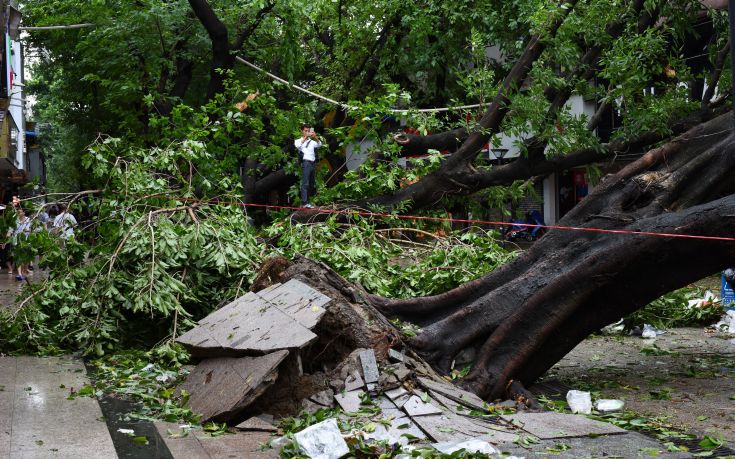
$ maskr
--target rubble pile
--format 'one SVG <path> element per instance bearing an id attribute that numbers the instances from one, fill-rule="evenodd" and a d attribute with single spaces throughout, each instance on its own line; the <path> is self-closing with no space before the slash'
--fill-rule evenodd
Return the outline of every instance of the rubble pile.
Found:
<path id="1" fill-rule="evenodd" d="M 526 419 L 506 406 L 490 406 L 474 394 L 461 390 L 439 376 L 417 357 L 393 348 L 357 348 L 345 356 L 339 356 L 340 363 L 332 368 L 324 368 L 319 375 L 324 384 L 310 386 L 304 382 L 315 376 L 304 374 L 302 359 L 312 358 L 321 323 L 338 302 L 298 280 L 292 279 L 282 284 L 275 284 L 257 293 L 249 293 L 216 311 L 200 321 L 197 326 L 177 339 L 200 361 L 178 390 L 188 395 L 190 408 L 203 416 L 202 421 L 226 421 L 243 434 L 282 435 L 268 442 L 274 457 L 281 448 L 289 448 L 311 458 L 334 459 L 347 455 L 355 444 L 376 444 L 383 448 L 408 452 L 418 447 L 430 447 L 448 454 L 463 449 L 468 453 L 489 454 L 499 453 L 498 447 L 516 441 L 520 435 L 534 435 L 533 429 L 525 429 Z M 284 393 L 299 397 L 310 389 L 310 393 L 298 400 L 298 409 L 313 413 L 325 409 L 335 409 L 333 416 L 293 434 L 284 435 L 273 423 L 274 417 L 268 411 L 273 394 Z M 604 424 L 585 419 L 594 426 L 580 427 L 582 432 L 617 433 Z M 558 430 L 558 418 L 550 418 L 549 423 L 533 427 L 540 432 Z M 317 356 L 330 351 L 325 347 Z"/>

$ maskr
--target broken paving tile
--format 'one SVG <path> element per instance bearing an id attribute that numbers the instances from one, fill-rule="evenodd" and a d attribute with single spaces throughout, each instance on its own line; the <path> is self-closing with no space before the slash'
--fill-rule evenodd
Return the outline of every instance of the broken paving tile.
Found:
<path id="1" fill-rule="evenodd" d="M 398 388 L 390 390 L 385 392 L 385 394 L 390 400 L 394 400 L 408 393 L 406 389 L 402 387 L 398 387 Z"/>
<path id="2" fill-rule="evenodd" d="M 389 348 L 388 355 L 389 359 L 400 362 L 403 362 L 405 359 L 405 354 L 402 353 L 391 348 L 390 350 Z"/>
<path id="3" fill-rule="evenodd" d="M 309 398 L 311 401 L 324 407 L 330 407 L 334 406 L 334 396 L 332 392 L 328 390 L 324 390 L 313 395 Z"/>
<path id="4" fill-rule="evenodd" d="M 349 448 L 342 436 L 335 419 L 329 419 L 313 425 L 295 434 L 294 438 L 302 453 L 313 459 L 338 459 L 349 453 Z"/>
<path id="5" fill-rule="evenodd" d="M 363 380 L 358 371 L 355 371 L 347 377 L 345 381 L 345 385 L 344 389 L 349 392 L 357 389 L 361 389 L 365 387 L 365 384 Z"/>
<path id="6" fill-rule="evenodd" d="M 460 389 L 448 382 L 440 382 L 424 377 L 419 377 L 418 379 L 421 385 L 433 392 L 437 392 L 446 397 L 463 404 L 473 409 L 484 410 L 485 402 L 479 397 L 476 394 Z"/>
<path id="7" fill-rule="evenodd" d="M 266 289 L 257 293 L 260 296 L 274 305 L 308 329 L 312 329 L 318 324 L 322 317 L 326 312 L 325 306 L 332 300 L 318 291 L 295 279 L 292 279 L 277 288 L 270 290 Z"/>
<path id="8" fill-rule="evenodd" d="M 512 422 L 531 434 L 541 439 L 551 439 L 571 437 L 581 437 L 591 435 L 625 434 L 627 431 L 611 424 L 593 420 L 583 416 L 562 413 L 548 412 L 543 413 L 522 413 L 500 416 L 506 420 Z"/>
<path id="9" fill-rule="evenodd" d="M 384 396 L 380 396 L 375 401 L 376 405 L 380 408 L 383 416 L 386 417 L 391 417 L 395 418 L 404 416 L 404 414 L 391 400 Z"/>
<path id="10" fill-rule="evenodd" d="M 379 379 L 379 371 L 377 365 L 374 351 L 371 349 L 360 351 L 359 356 L 362 365 L 363 373 L 364 380 L 366 384 L 377 383 Z"/>
<path id="11" fill-rule="evenodd" d="M 419 440 L 423 440 L 427 438 L 426 434 L 407 416 L 402 416 L 391 420 L 388 430 L 389 437 L 399 437 L 399 442 L 404 445 L 409 443 L 412 438 L 418 438 Z"/>
<path id="12" fill-rule="evenodd" d="M 441 414 L 442 410 L 433 404 L 424 402 L 419 396 L 413 394 L 402 407 L 405 412 L 412 417 L 419 416 L 423 416 L 435 414 Z"/>
<path id="13" fill-rule="evenodd" d="M 235 426 L 236 429 L 243 431 L 254 431 L 273 432 L 277 432 L 278 428 L 272 424 L 259 417 L 252 417 L 248 419 Z"/>
<path id="14" fill-rule="evenodd" d="M 176 341 L 182 344 L 195 357 L 230 355 L 240 355 L 252 352 L 271 352 L 277 350 L 302 347 L 317 338 L 315 334 L 274 306 L 253 293 L 248 293 L 202 319 L 195 328 L 180 336 Z"/>
<path id="15" fill-rule="evenodd" d="M 361 407 L 361 401 L 360 395 L 364 393 L 361 389 L 356 391 L 347 392 L 343 393 L 338 393 L 334 395 L 335 400 L 339 405 L 345 412 L 353 412 L 358 411 Z"/>
<path id="16" fill-rule="evenodd" d="M 277 366 L 288 356 L 288 351 L 278 351 L 264 356 L 235 358 L 227 357 L 208 359 L 201 362 L 187 377 L 179 389 L 180 392 L 186 391 L 190 394 L 189 401 L 189 406 L 192 411 L 202 415 L 202 421 L 213 419 L 219 421 L 228 420 L 250 404 L 266 390 L 277 378 Z"/>

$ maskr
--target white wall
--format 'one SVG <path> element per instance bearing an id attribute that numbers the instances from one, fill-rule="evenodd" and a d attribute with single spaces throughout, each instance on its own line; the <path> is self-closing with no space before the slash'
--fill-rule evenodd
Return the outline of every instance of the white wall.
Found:
<path id="1" fill-rule="evenodd" d="M 18 129 L 17 146 L 14 158 L 15 165 L 19 169 L 25 169 L 24 153 L 25 151 L 25 127 L 23 87 L 23 73 L 22 50 L 21 45 L 19 41 L 12 41 L 13 56 L 8 61 L 14 72 L 13 79 L 13 86 L 9 90 L 10 103 L 9 106 L 9 113 Z M 5 71 L 10 71 L 7 67 Z"/>

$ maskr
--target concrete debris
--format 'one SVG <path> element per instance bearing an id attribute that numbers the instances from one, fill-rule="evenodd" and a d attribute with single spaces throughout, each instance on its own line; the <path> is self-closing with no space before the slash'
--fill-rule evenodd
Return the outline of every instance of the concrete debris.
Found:
<path id="1" fill-rule="evenodd" d="M 306 428 L 298 433 L 294 434 L 294 438 L 301 452 L 312 459 L 338 459 L 346 455 L 350 452 L 347 444 L 344 440 L 335 419 L 329 419 Z"/>
<path id="2" fill-rule="evenodd" d="M 365 383 L 357 370 L 353 372 L 347 378 L 344 383 L 344 391 L 353 391 L 357 389 L 361 389 L 365 387 Z"/>
<path id="3" fill-rule="evenodd" d="M 589 392 L 573 390 L 569 390 L 566 396 L 567 402 L 572 413 L 590 414 L 592 407 L 591 396 Z"/>
<path id="4" fill-rule="evenodd" d="M 342 393 L 338 393 L 334 395 L 334 399 L 345 412 L 355 412 L 359 410 L 362 402 L 361 395 L 365 393 L 361 389 L 356 391 L 346 392 Z"/>
<path id="5" fill-rule="evenodd" d="M 439 452 L 446 454 L 452 454 L 463 449 L 466 453 L 479 454 L 495 454 L 501 452 L 485 441 L 476 439 L 472 439 L 459 442 L 446 442 L 436 443 L 432 445 Z"/>
<path id="6" fill-rule="evenodd" d="M 328 390 L 324 390 L 313 395 L 308 399 L 315 403 L 320 405 L 324 407 L 333 407 L 335 402 L 334 400 L 334 396 L 332 392 Z"/>
<path id="7" fill-rule="evenodd" d="M 584 437 L 592 435 L 602 435 L 625 434 L 627 431 L 611 424 L 590 419 L 584 416 L 563 413 L 549 412 L 541 413 L 520 413 L 512 415 L 500 416 L 505 420 L 517 425 L 526 431 L 542 440 L 578 437 Z"/>
<path id="8" fill-rule="evenodd" d="M 392 373 L 382 372 L 379 377 L 378 385 L 382 391 L 393 389 L 401 385 L 401 381 Z"/>
<path id="9" fill-rule="evenodd" d="M 196 327 L 180 336 L 176 341 L 184 345 L 193 357 L 210 357 L 240 355 L 271 352 L 276 350 L 300 348 L 315 340 L 317 336 L 297 321 L 273 305 L 254 293 L 248 293 L 202 319 Z"/>
<path id="10" fill-rule="evenodd" d="M 412 371 L 405 366 L 404 364 L 398 366 L 394 372 L 394 374 L 398 379 L 398 380 L 402 382 L 406 380 L 411 375 Z"/>
<path id="11" fill-rule="evenodd" d="M 420 384 L 431 392 L 435 392 L 475 410 L 484 410 L 486 403 L 479 397 L 475 394 L 461 389 L 448 382 L 440 382 L 424 377 L 419 377 L 418 380 Z"/>
<path id="12" fill-rule="evenodd" d="M 373 384 L 378 382 L 379 378 L 379 372 L 374 351 L 371 348 L 366 350 L 362 351 L 359 355 L 362 366 L 364 382 L 368 385 Z"/>
<path id="13" fill-rule="evenodd" d="M 308 329 L 312 329 L 318 324 L 322 317 L 326 312 L 325 306 L 331 301 L 331 299 L 305 284 L 297 280 L 293 279 L 274 289 L 261 290 L 258 295 L 275 306 Z"/>
<path id="14" fill-rule="evenodd" d="M 407 414 L 412 417 L 429 415 L 436 414 L 441 414 L 442 410 L 436 406 L 429 402 L 425 402 L 422 398 L 416 395 L 412 395 L 402 407 Z"/>
<path id="15" fill-rule="evenodd" d="M 278 428 L 271 423 L 266 421 L 259 417 L 252 417 L 248 419 L 235 426 L 236 429 L 243 431 L 254 431 L 273 432 L 277 432 Z"/>
<path id="16" fill-rule="evenodd" d="M 390 360 L 398 362 L 404 362 L 405 358 L 405 354 L 401 352 L 395 350 L 391 348 L 388 352 L 388 356 Z"/>
<path id="17" fill-rule="evenodd" d="M 625 403 L 621 400 L 611 399 L 600 399 L 595 402 L 595 408 L 598 412 L 605 413 L 621 411 Z"/>
<path id="18" fill-rule="evenodd" d="M 227 357 L 208 359 L 203 361 L 189 374 L 178 391 L 190 393 L 189 406 L 195 413 L 201 414 L 203 421 L 211 420 L 224 421 L 231 419 L 259 397 L 276 379 L 278 374 L 277 367 L 288 355 L 288 351 L 278 351 L 273 353 L 258 357 L 243 357 L 239 358 Z"/>
<path id="19" fill-rule="evenodd" d="M 408 392 L 405 388 L 401 387 L 398 387 L 398 388 L 391 390 L 385 392 L 385 394 L 389 399 L 393 401 L 399 398 L 404 395 L 408 394 Z"/>

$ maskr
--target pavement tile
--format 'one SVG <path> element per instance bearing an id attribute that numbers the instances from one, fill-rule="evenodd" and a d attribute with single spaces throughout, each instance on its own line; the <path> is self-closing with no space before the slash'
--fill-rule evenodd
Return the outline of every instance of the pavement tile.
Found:
<path id="1" fill-rule="evenodd" d="M 16 364 L 16 379 L 12 389 L 12 413 L 9 457 L 14 459 L 20 457 L 86 457 L 113 458 L 117 456 L 96 398 L 78 397 L 73 400 L 67 400 L 70 388 L 78 389 L 88 382 L 82 361 L 69 357 L 14 357 Z"/>
<path id="2" fill-rule="evenodd" d="M 629 432 L 611 424 L 590 419 L 585 416 L 552 412 L 542 413 L 521 413 L 502 416 L 502 418 L 513 423 L 524 430 L 541 439 L 556 439 L 572 437 L 579 437 L 595 435 L 625 434 Z"/>

